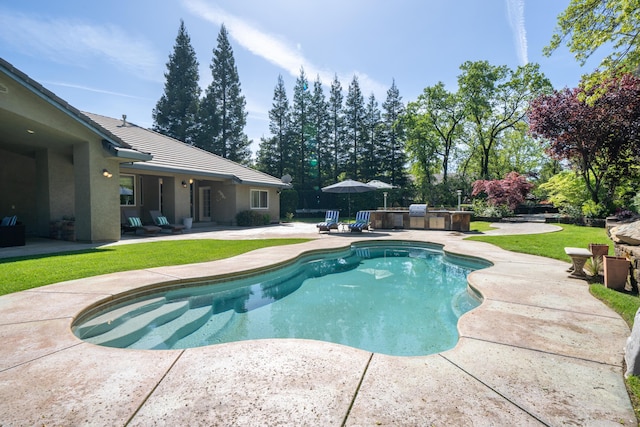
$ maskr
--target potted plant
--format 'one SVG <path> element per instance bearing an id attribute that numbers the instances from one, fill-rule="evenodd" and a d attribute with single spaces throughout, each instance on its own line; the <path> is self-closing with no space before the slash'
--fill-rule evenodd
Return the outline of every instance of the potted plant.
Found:
<path id="1" fill-rule="evenodd" d="M 609 256 L 603 256 L 604 262 L 604 281 L 605 287 L 616 290 L 624 290 L 629 273 L 630 261 L 623 257 Z"/>
<path id="2" fill-rule="evenodd" d="M 602 257 L 606 255 L 608 255 L 609 248 L 608 244 L 589 243 L 589 250 L 592 254 L 594 258 L 598 257 Z"/>
<path id="3" fill-rule="evenodd" d="M 186 217 L 184 218 L 183 219 L 183 224 L 187 230 L 192 229 L 193 219 L 192 217 Z"/>

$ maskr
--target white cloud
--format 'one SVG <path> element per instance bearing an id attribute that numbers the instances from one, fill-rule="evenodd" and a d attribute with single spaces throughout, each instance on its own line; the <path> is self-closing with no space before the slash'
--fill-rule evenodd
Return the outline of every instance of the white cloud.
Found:
<path id="1" fill-rule="evenodd" d="M 133 73 L 140 77 L 154 81 L 162 81 L 162 62 L 153 52 L 153 46 L 144 40 L 136 40 L 117 26 L 109 25 L 95 25 L 64 19 L 42 19 L 29 15 L 13 13 L 0 9 L 0 40 L 27 55 L 34 56 L 44 56 L 55 62 L 83 66 L 91 61 L 102 60 Z"/>
<path id="2" fill-rule="evenodd" d="M 240 44 L 243 48 L 277 66 L 296 79 L 300 73 L 300 68 L 303 67 L 309 81 L 315 81 L 318 75 L 325 86 L 329 86 L 333 80 L 335 72 L 317 67 L 303 55 L 301 44 L 290 42 L 276 35 L 266 33 L 258 29 L 253 25 L 237 17 L 214 5 L 209 4 L 201 0 L 184 0 L 185 6 L 193 13 L 218 26 L 224 24 L 230 36 Z M 356 72 L 350 75 L 338 72 L 339 78 L 343 82 L 343 87 L 347 87 L 353 76 L 357 75 L 362 92 L 367 95 L 372 92 L 378 96 L 385 94 L 388 87 L 377 82 L 364 73 Z"/>
<path id="3" fill-rule="evenodd" d="M 519 61 L 521 65 L 526 65 L 528 62 L 528 47 L 524 16 L 525 0 L 505 0 L 507 7 L 507 13 L 510 26 L 513 32 L 514 40 L 516 45 L 516 49 Z"/>
<path id="4" fill-rule="evenodd" d="M 48 81 L 44 80 L 40 83 L 47 85 L 63 87 L 82 90 L 83 91 L 98 93 L 120 97 L 135 99 L 150 100 L 147 98 L 141 97 L 123 93 L 94 88 L 82 85 L 72 84 L 62 82 L 52 81 Z"/>

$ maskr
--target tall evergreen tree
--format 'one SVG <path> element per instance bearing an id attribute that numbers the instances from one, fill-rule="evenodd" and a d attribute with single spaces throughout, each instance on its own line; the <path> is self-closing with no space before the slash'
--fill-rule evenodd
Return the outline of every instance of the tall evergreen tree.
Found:
<path id="1" fill-rule="evenodd" d="M 303 68 L 301 68 L 299 77 L 297 78 L 294 90 L 291 117 L 293 145 L 296 150 L 295 158 L 296 168 L 294 179 L 303 187 L 308 180 L 309 170 L 309 151 L 308 146 L 309 140 L 312 136 L 313 130 L 310 121 L 311 95 L 309 88 L 309 84 Z"/>
<path id="2" fill-rule="evenodd" d="M 383 162 L 383 175 L 389 179 L 392 185 L 403 187 L 407 182 L 407 176 L 405 172 L 406 158 L 405 146 L 406 136 L 405 124 L 403 119 L 405 108 L 394 79 L 391 87 L 387 92 L 387 98 L 383 104 L 382 121 L 383 142 L 380 145 L 385 151 L 379 155 Z"/>
<path id="3" fill-rule="evenodd" d="M 287 173 L 293 172 L 290 162 L 291 162 L 292 148 L 290 142 L 290 129 L 291 127 L 290 108 L 282 75 L 279 75 L 277 84 L 274 91 L 272 108 L 268 112 L 270 118 L 269 129 L 273 136 L 267 139 L 263 138 L 261 142 L 257 157 L 258 168 L 264 172 L 280 177 Z"/>
<path id="4" fill-rule="evenodd" d="M 199 85 L 198 62 L 183 21 L 181 21 L 173 52 L 170 56 L 165 75 L 166 80 L 163 93 L 152 113 L 154 122 L 153 129 L 158 132 L 190 144 L 194 143 L 197 121 L 198 104 L 201 91 Z"/>
<path id="5" fill-rule="evenodd" d="M 319 76 L 317 76 L 313 89 L 311 100 L 310 117 L 310 123 L 312 127 L 311 136 L 309 147 L 311 151 L 311 177 L 314 183 L 314 189 L 319 190 L 323 185 L 328 175 L 331 156 L 327 149 L 328 133 L 328 105 L 324 93 L 321 80 Z"/>
<path id="6" fill-rule="evenodd" d="M 331 181 L 336 182 L 340 173 L 346 163 L 345 159 L 346 151 L 343 146 L 344 142 L 344 113 L 342 87 L 336 74 L 331 86 L 328 104 L 328 132 L 327 151 L 332 157 L 329 176 Z"/>
<path id="7" fill-rule="evenodd" d="M 360 178 L 364 181 L 368 181 L 378 177 L 380 169 L 379 148 L 381 140 L 380 136 L 381 126 L 381 114 L 377 100 L 372 92 L 365 107 L 363 119 L 363 125 L 365 132 L 365 136 L 363 140 L 362 155 L 358 156 L 359 168 L 361 172 Z"/>
<path id="8" fill-rule="evenodd" d="M 217 40 L 217 47 L 213 52 L 211 68 L 213 80 L 207 89 L 205 98 L 201 104 L 200 121 L 203 125 L 198 140 L 198 145 L 223 157 L 244 164 L 249 164 L 251 155 L 249 147 L 251 142 L 243 131 L 246 124 L 245 99 L 241 92 L 241 86 L 232 48 L 229 42 L 226 27 L 222 24 Z"/>
<path id="9" fill-rule="evenodd" d="M 345 126 L 347 135 L 346 139 L 349 145 L 350 163 L 347 168 L 347 172 L 350 174 L 350 178 L 355 180 L 359 179 L 358 158 L 361 154 L 363 142 L 367 139 L 363 125 L 364 115 L 364 101 L 357 77 L 355 74 L 349 86 L 345 104 Z"/>

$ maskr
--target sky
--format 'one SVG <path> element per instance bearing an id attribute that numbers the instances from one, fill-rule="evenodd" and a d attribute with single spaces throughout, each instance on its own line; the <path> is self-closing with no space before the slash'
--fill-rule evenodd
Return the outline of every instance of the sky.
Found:
<path id="1" fill-rule="evenodd" d="M 457 79 L 463 62 L 485 60 L 494 66 L 505 65 L 513 69 L 527 63 L 537 63 L 556 89 L 577 86 L 581 76 L 594 70 L 600 61 L 597 55 L 582 67 L 564 46 L 546 58 L 541 51 L 549 42 L 556 26 L 558 16 L 571 0 L 299 0 L 99 0 L 91 2 L 72 0 L 21 0 L 0 3 L 0 57 L 7 61 L 80 110 L 116 118 L 126 114 L 128 121 L 149 129 L 153 124 L 152 111 L 164 90 L 166 65 L 173 50 L 181 19 L 185 24 L 199 63 L 200 85 L 204 90 L 212 80 L 210 66 L 221 25 L 225 25 L 229 34 L 248 114 L 245 132 L 253 142 L 254 155 L 261 137 L 270 137 L 268 116 L 279 74 L 283 77 L 289 101 L 293 99 L 293 87 L 302 67 L 310 82 L 321 79 L 328 99 L 331 82 L 337 74 L 345 94 L 353 78 L 357 76 L 365 101 L 372 93 L 381 106 L 394 80 L 404 103 L 416 100 L 425 88 L 442 81 L 450 92 L 457 90 Z"/>

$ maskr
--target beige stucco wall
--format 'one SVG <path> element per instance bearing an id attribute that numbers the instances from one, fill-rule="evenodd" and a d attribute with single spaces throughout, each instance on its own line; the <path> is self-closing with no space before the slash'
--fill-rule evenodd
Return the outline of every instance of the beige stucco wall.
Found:
<path id="1" fill-rule="evenodd" d="M 238 212 L 249 210 L 253 210 L 262 214 L 269 214 L 271 222 L 274 223 L 279 222 L 280 214 L 280 209 L 279 194 L 277 189 L 261 187 L 254 185 L 237 185 L 237 195 L 236 208 Z M 268 191 L 268 209 L 251 209 L 250 198 L 251 190 Z"/>
<path id="2" fill-rule="evenodd" d="M 28 234 L 49 237 L 49 223 L 65 216 L 75 218 L 76 239 L 83 241 L 114 241 L 120 238 L 120 230 L 117 199 L 118 195 L 117 184 L 118 160 L 110 158 L 102 146 L 102 136 L 91 127 L 75 117 L 75 113 L 62 109 L 11 79 L 0 75 L 0 82 L 9 89 L 0 96 L 0 148 L 6 155 L 0 156 L 0 170 L 9 177 L 10 186 L 0 190 L 0 209 L 4 203 L 9 208 L 15 206 L 15 212 L 25 224 Z M 105 167 L 113 173 L 112 179 L 103 178 L 102 171 Z"/>

